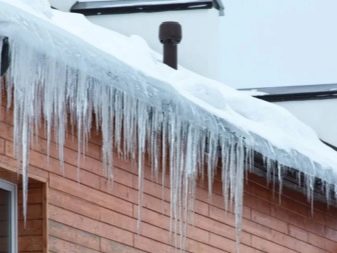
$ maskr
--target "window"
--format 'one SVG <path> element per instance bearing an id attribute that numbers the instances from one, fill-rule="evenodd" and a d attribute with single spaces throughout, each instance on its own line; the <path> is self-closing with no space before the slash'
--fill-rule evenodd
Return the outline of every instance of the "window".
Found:
<path id="1" fill-rule="evenodd" d="M 17 190 L 16 185 L 0 179 L 0 253 L 17 253 Z"/>

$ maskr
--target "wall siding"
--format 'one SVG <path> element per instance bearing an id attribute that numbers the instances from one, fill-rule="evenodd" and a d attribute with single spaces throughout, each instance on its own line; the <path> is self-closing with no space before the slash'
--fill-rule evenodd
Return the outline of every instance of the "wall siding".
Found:
<path id="1" fill-rule="evenodd" d="M 49 163 L 47 159 L 46 140 L 41 131 L 39 142 L 31 147 L 31 162 L 30 177 L 44 181 L 46 188 L 46 203 L 40 201 L 43 195 L 38 188 L 31 188 L 28 216 L 31 235 L 28 240 L 20 239 L 20 248 L 28 252 L 42 252 L 44 243 L 48 243 L 48 252 L 81 253 L 112 253 L 175 252 L 169 233 L 169 190 L 166 185 L 162 195 L 162 185 L 151 180 L 150 169 L 145 172 L 144 203 L 141 227 L 137 232 L 137 172 L 130 162 L 114 158 L 114 184 L 108 182 L 102 169 L 101 156 L 100 135 L 94 133 L 88 146 L 86 158 L 82 160 L 79 170 L 77 166 L 77 142 L 75 137 L 66 139 L 64 171 L 60 168 L 57 156 L 57 148 L 55 141 L 51 143 Z M 284 188 L 280 205 L 277 193 L 274 199 L 270 188 L 266 186 L 265 179 L 250 174 L 245 187 L 243 228 L 241 239 L 241 252 L 309 252 L 313 253 L 330 252 L 337 252 L 337 209 L 332 207 L 328 209 L 324 204 L 315 203 L 314 215 L 311 217 L 310 206 L 302 194 Z M 217 181 L 214 186 L 214 193 L 209 200 L 206 185 L 201 182 L 198 186 L 194 222 L 189 228 L 187 243 L 187 252 L 210 253 L 236 252 L 234 219 L 233 212 L 225 213 L 221 191 L 221 184 Z M 5 108 L 1 106 L 0 119 L 0 166 L 8 171 L 16 171 L 15 167 L 16 163 L 12 151 L 12 115 L 5 112 Z M 49 224 L 41 229 L 44 213 Z M 33 248 L 31 242 L 40 242 L 38 248 Z M 20 226 L 21 235 L 28 233 Z M 43 239 L 43 232 L 48 236 Z M 169 177 L 165 182 L 169 184 Z M 35 239 L 35 232 L 39 239 Z"/>

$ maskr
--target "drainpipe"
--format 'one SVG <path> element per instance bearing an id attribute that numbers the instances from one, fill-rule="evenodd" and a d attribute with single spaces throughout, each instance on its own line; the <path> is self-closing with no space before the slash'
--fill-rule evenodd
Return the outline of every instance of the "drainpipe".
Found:
<path id="1" fill-rule="evenodd" d="M 4 75 L 6 72 L 9 66 L 9 45 L 8 38 L 3 38 L 2 44 L 2 48 L 0 48 L 0 53 L 1 61 L 0 59 L 1 64 L 0 69 L 0 76 Z"/>
<path id="2" fill-rule="evenodd" d="M 181 42 L 182 36 L 182 30 L 181 25 L 177 22 L 169 21 L 167 22 L 163 22 L 160 26 L 159 33 L 159 37 L 160 41 L 163 45 L 163 62 L 169 66 L 175 69 L 177 69 L 177 45 Z"/>

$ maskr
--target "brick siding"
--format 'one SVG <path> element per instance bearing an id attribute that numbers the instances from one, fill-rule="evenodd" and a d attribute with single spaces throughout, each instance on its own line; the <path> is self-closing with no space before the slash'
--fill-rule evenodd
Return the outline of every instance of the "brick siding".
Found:
<path id="1" fill-rule="evenodd" d="M 115 157 L 114 166 L 114 184 L 108 182 L 102 169 L 101 156 L 100 135 L 94 133 L 88 146 L 86 157 L 77 169 L 77 138 L 69 136 L 66 141 L 64 171 L 60 168 L 57 156 L 57 148 L 55 141 L 51 143 L 49 163 L 47 157 L 46 139 L 41 132 L 38 143 L 31 147 L 30 177 L 42 182 L 42 188 L 31 188 L 30 194 L 28 226 L 32 228 L 28 233 L 20 224 L 20 236 L 31 232 L 32 236 L 27 239 L 20 239 L 20 248 L 22 252 L 40 252 L 44 244 L 48 244 L 48 252 L 73 253 L 108 253 L 175 252 L 169 233 L 169 189 L 165 186 L 163 195 L 161 185 L 151 180 L 150 169 L 145 172 L 144 202 L 141 227 L 138 234 L 137 227 L 137 173 L 130 162 L 121 160 Z M 241 237 L 241 252 L 303 252 L 307 253 L 326 252 L 337 252 L 337 209 L 332 207 L 328 209 L 324 203 L 315 203 L 314 215 L 311 217 L 311 211 L 304 195 L 287 189 L 283 191 L 281 205 L 277 193 L 274 199 L 271 189 L 267 187 L 264 179 L 250 174 L 245 185 L 243 229 Z M 235 252 L 235 229 L 233 212 L 224 212 L 220 181 L 215 181 L 214 193 L 209 200 L 206 185 L 200 182 L 197 189 L 197 198 L 195 207 L 194 224 L 190 225 L 187 241 L 187 252 L 206 253 Z M 0 167 L 8 171 L 15 171 L 16 162 L 12 152 L 12 115 L 5 112 L 5 108 L 1 106 L 0 119 Z M 34 233 L 44 240 L 35 251 L 32 247 Z M 41 230 L 42 217 L 47 217 L 47 226 L 42 229 L 47 236 L 43 239 Z M 46 202 L 41 191 L 45 186 Z"/>

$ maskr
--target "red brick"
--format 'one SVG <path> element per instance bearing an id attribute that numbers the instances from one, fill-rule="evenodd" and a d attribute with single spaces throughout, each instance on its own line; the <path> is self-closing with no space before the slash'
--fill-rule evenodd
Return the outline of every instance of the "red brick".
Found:
<path id="1" fill-rule="evenodd" d="M 29 235 L 38 236 L 42 236 L 43 226 L 43 220 L 38 219 L 33 220 L 27 220 L 25 226 L 23 222 L 19 222 L 19 236 L 25 236 Z"/>
<path id="2" fill-rule="evenodd" d="M 67 241 L 51 236 L 49 236 L 49 241 L 48 239 L 49 244 L 49 248 L 48 246 L 50 252 L 60 252 L 83 253 L 99 253 L 99 251 L 93 250 L 77 244 Z"/>
<path id="3" fill-rule="evenodd" d="M 143 207 L 141 211 L 142 213 L 142 221 L 145 222 L 152 224 L 165 229 L 168 230 L 169 230 L 169 228 L 170 220 L 168 216 L 157 212 L 155 212 L 144 207 Z M 138 216 L 138 206 L 135 206 L 134 211 L 134 217 L 137 218 Z"/>
<path id="4" fill-rule="evenodd" d="M 50 180 L 50 187 L 62 191 L 71 193 L 73 195 L 98 205 L 104 207 L 132 216 L 133 209 L 132 208 L 132 204 L 123 200 L 102 192 L 88 187 L 61 177 L 55 175 L 51 175 Z"/>
<path id="5" fill-rule="evenodd" d="M 237 245 L 235 240 L 231 240 L 227 238 L 210 233 L 210 245 L 211 245 L 218 248 L 223 250 L 224 249 L 229 252 L 233 252 L 234 253 L 238 252 L 237 249 Z M 250 253 L 254 253 L 257 251 L 256 250 L 246 245 L 242 242 L 241 244 L 240 242 L 239 248 L 240 252 Z"/>
<path id="6" fill-rule="evenodd" d="M 57 222 L 73 227 L 77 229 L 81 230 L 103 237 L 123 243 L 128 245 L 132 245 L 133 241 L 133 234 L 127 231 L 112 226 L 105 223 L 99 222 L 81 215 L 75 214 L 66 210 L 50 205 L 49 208 L 50 219 Z"/>
<path id="7" fill-rule="evenodd" d="M 170 246 L 144 237 L 139 235 L 135 235 L 135 237 L 134 246 L 138 249 L 153 253 L 172 253 L 174 252 L 174 248 Z"/>
<path id="8" fill-rule="evenodd" d="M 70 241 L 76 244 L 92 249 L 100 251 L 100 237 L 96 235 L 89 233 L 85 231 L 76 229 L 54 221 L 50 220 L 49 223 L 49 235 L 56 237 L 63 240 Z"/>
<path id="9" fill-rule="evenodd" d="M 289 232 L 288 230 L 289 235 L 293 237 L 304 241 L 308 241 L 309 233 L 307 231 L 292 225 L 288 225 L 288 228 Z"/>
<path id="10" fill-rule="evenodd" d="M 79 182 L 85 185 L 89 186 L 93 188 L 98 189 L 100 188 L 100 177 L 95 174 L 94 174 L 82 169 L 80 169 L 80 173 Z"/>
<path id="11" fill-rule="evenodd" d="M 230 252 L 226 250 L 226 245 L 224 245 L 222 250 L 214 247 L 208 246 L 210 245 L 205 244 L 195 241 L 187 240 L 187 250 L 192 253 L 221 253 Z"/>
<path id="12" fill-rule="evenodd" d="M 336 230 L 326 227 L 326 231 L 325 234 L 326 238 L 327 238 L 333 241 L 337 242 L 337 230 Z"/>
<path id="13" fill-rule="evenodd" d="M 308 242 L 314 246 L 319 247 L 326 250 L 328 252 L 337 252 L 337 242 L 333 241 L 323 237 L 310 233 L 308 235 Z"/>
<path id="14" fill-rule="evenodd" d="M 283 253 L 287 252 L 291 253 L 295 253 L 296 251 L 289 249 L 291 248 L 286 248 L 279 245 L 270 241 L 262 239 L 262 238 L 252 235 L 252 246 L 255 247 L 255 248 L 265 252 L 276 253 Z"/>
<path id="15" fill-rule="evenodd" d="M 255 222 L 281 232 L 286 233 L 288 232 L 287 223 L 284 222 L 278 219 L 261 213 L 257 212 L 254 210 L 252 210 L 252 220 Z"/>
<path id="16" fill-rule="evenodd" d="M 99 189 L 103 192 L 104 192 L 108 193 L 112 195 L 136 204 L 138 204 L 138 193 L 139 192 L 134 189 L 116 182 L 109 181 L 104 178 L 100 178 L 100 187 Z"/>
<path id="17" fill-rule="evenodd" d="M 96 205 L 90 202 L 84 200 L 80 198 L 57 190 L 51 189 L 48 192 L 48 201 L 49 203 L 67 210 L 84 215 L 93 219 L 99 220 L 100 218 L 100 213 L 96 210 L 100 208 Z"/>
<path id="18" fill-rule="evenodd" d="M 35 189 L 31 187 L 31 185 L 29 186 L 28 195 L 28 204 L 37 204 L 42 203 L 42 194 L 41 188 L 35 188 Z M 18 203 L 21 204 L 22 204 L 22 190 L 20 190 L 18 196 Z"/>
<path id="19" fill-rule="evenodd" d="M 215 234 L 226 237 L 232 240 L 236 240 L 236 231 L 235 227 L 231 226 L 228 225 L 206 217 L 199 215 L 196 214 L 195 219 L 195 223 L 194 221 L 195 226 L 199 227 L 207 231 L 211 231 L 209 233 Z M 241 242 L 248 244 L 250 244 L 251 240 L 251 235 L 243 231 L 241 233 Z"/>
<path id="20" fill-rule="evenodd" d="M 101 241 L 101 251 L 105 253 L 143 253 L 144 251 L 139 250 L 129 246 L 121 244 L 117 242 L 109 240 L 102 238 Z"/>
<path id="21" fill-rule="evenodd" d="M 96 209 L 100 214 L 100 220 L 104 222 L 118 227 L 129 231 L 135 232 L 137 231 L 136 228 L 137 220 L 128 216 L 124 215 L 118 213 L 105 208 L 96 208 Z"/>
<path id="22" fill-rule="evenodd" d="M 19 243 L 19 251 L 21 252 L 34 251 L 38 251 L 42 249 L 43 245 L 43 241 L 42 241 L 40 236 L 23 236 L 25 237 L 20 237 L 19 240 L 18 245 Z"/>

